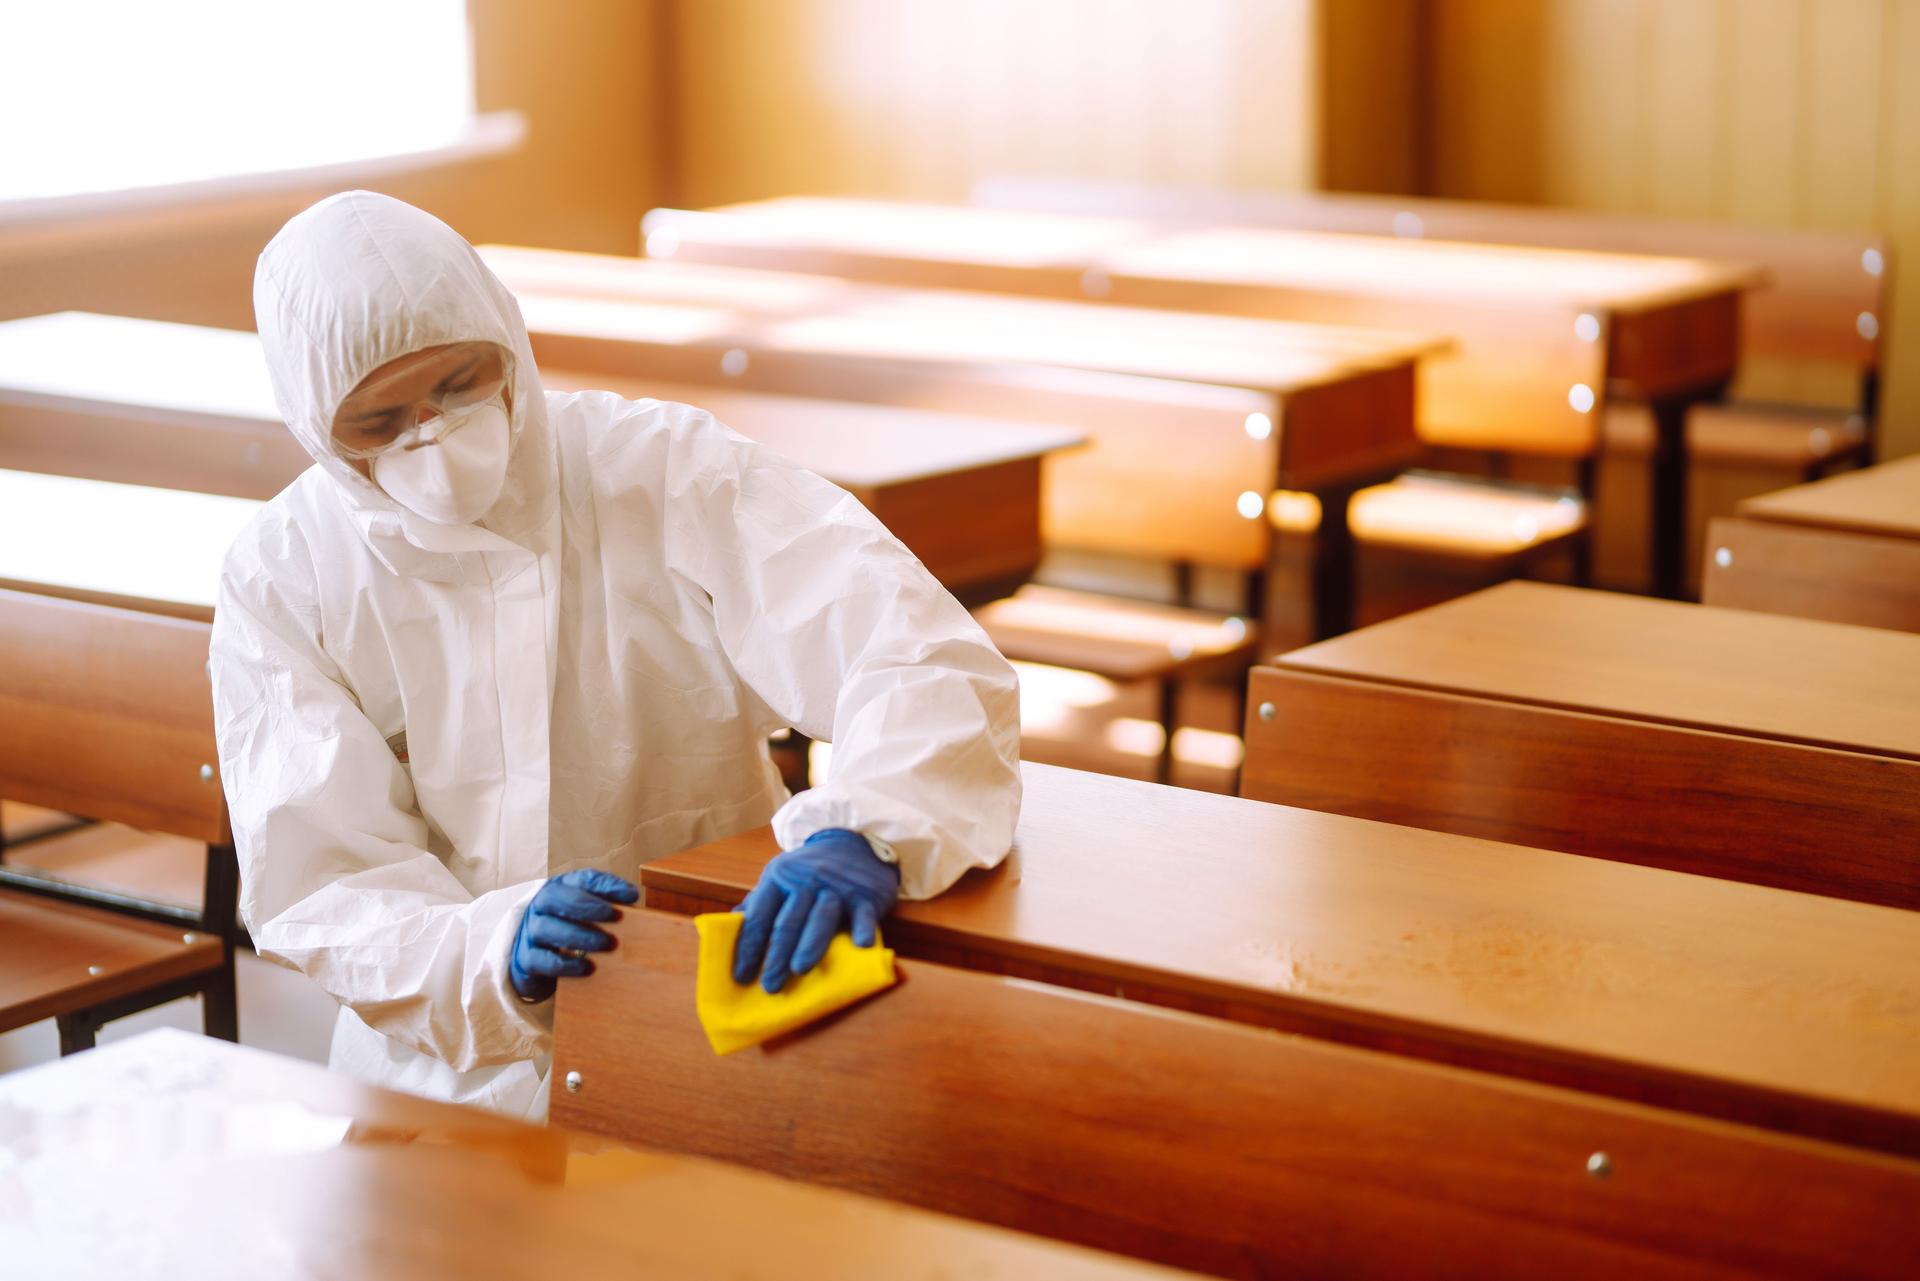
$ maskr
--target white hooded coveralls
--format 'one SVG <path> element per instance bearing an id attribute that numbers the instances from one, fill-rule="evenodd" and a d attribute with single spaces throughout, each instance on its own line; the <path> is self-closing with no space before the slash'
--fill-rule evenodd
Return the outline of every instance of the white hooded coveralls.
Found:
<path id="1" fill-rule="evenodd" d="M 261 254 L 254 293 L 258 322 L 281 415 L 317 463 L 260 511 L 228 553 L 212 638 L 212 675 L 221 766 L 242 873 L 241 912 L 261 953 L 306 972 L 342 1004 L 330 1057 L 335 1068 L 395 1088 L 533 1117 L 544 1113 L 552 1005 L 522 1005 L 508 985 L 508 952 L 527 903 L 548 876 L 589 865 L 635 879 L 640 863 L 770 820 L 785 847 L 823 828 L 853 828 L 892 848 L 908 899 L 938 894 L 969 867 L 995 865 L 1010 847 L 1019 797 L 1017 680 L 968 615 L 855 499 L 684 405 L 542 391 L 517 303 L 452 229 L 398 200 L 356 191 L 325 200 L 290 221 Z M 331 451 L 331 420 L 342 399 L 377 366 L 425 347 L 488 340 L 513 352 L 510 467 L 502 499 L 474 526 L 438 526 L 398 505 Z M 767 756 L 767 735 L 783 725 L 836 745 L 831 781 L 789 800 Z"/>

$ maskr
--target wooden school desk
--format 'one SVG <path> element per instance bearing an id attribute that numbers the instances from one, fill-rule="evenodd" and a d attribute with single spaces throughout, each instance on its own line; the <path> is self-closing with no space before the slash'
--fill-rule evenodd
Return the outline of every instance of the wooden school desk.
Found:
<path id="1" fill-rule="evenodd" d="M 1275 488 L 1314 491 L 1323 501 L 1315 574 L 1319 633 L 1344 631 L 1351 612 L 1352 549 L 1345 504 L 1352 491 L 1394 475 L 1419 455 L 1413 423 L 1414 363 L 1444 344 L 1396 333 L 1095 307 L 1069 303 L 857 285 L 833 279 L 503 247 L 483 247 L 481 256 L 519 298 L 540 360 L 559 367 L 1065 423 L 1087 434 L 1092 447 L 1051 470 L 1046 535 L 1056 545 L 1236 569 L 1257 581 L 1274 545 L 1265 502 Z"/>
<path id="2" fill-rule="evenodd" d="M 1920 908 L 1920 635 L 1515 582 L 1291 653 L 1255 673 L 1243 794 L 1271 801 L 1903 907 Z"/>
<path id="3" fill-rule="evenodd" d="M 1704 601 L 1713 605 L 1920 632 L 1920 458 L 1907 458 L 1746 500 L 1738 506 L 1737 518 L 1716 520 L 1711 527 L 1704 570 Z"/>
<path id="4" fill-rule="evenodd" d="M 1027 764 L 1025 797 L 1014 850 L 1000 870 L 970 875 L 934 901 L 902 904 L 884 929 L 903 955 L 1043 981 L 1881 1148 L 1920 1154 L 1920 914 Z M 679 912 L 727 910 L 739 902 L 778 847 L 764 828 L 647 864 L 641 871 L 648 906 Z"/>
<path id="5" fill-rule="evenodd" d="M 1658 426 L 1653 472 L 1655 579 L 1661 595 L 1679 595 L 1684 557 L 1687 406 L 1722 392 L 1735 373 L 1740 296 L 1764 281 L 1754 268 L 1706 260 L 1424 241 L 1228 226 L 1156 229 L 1150 222 L 844 199 L 789 197 L 700 213 L 657 209 L 644 223 L 649 252 L 678 259 L 823 272 L 870 280 L 1104 299 L 1115 303 L 1307 321 L 1411 328 L 1447 335 L 1457 343 L 1449 358 L 1435 361 L 1423 385 L 1419 418 L 1423 434 L 1433 444 L 1560 456 L 1579 462 L 1587 475 L 1599 441 L 1599 414 L 1609 387 L 1650 403 Z"/>
<path id="6" fill-rule="evenodd" d="M 255 499 L 269 498 L 312 464 L 308 455 L 278 418 L 256 334 L 83 313 L 62 313 L 0 323 L 0 467 Z M 896 409 L 850 406 L 841 414 L 822 402 L 764 398 L 734 391 L 726 399 L 729 423 L 856 494 L 957 594 L 984 598 L 1025 580 L 1038 558 L 1040 456 L 1076 444 L 1075 433 L 1035 424 L 979 423 Z M 214 509 L 185 499 L 141 497 L 154 511 L 195 513 Z M 560 374 L 554 390 L 593 388 L 609 380 Z M 612 389 L 633 397 L 666 394 L 658 388 L 629 382 Z M 973 544 L 956 543 L 955 528 L 970 529 Z M 100 538 L 113 539 L 111 524 L 97 527 Z M 705 391 L 675 387 L 673 393 L 707 396 Z M 190 529 L 207 523 L 188 515 Z"/>
<path id="7" fill-rule="evenodd" d="M 260 500 L 272 497 L 312 462 L 304 449 L 281 422 L 256 334 L 73 311 L 0 322 L 0 467 Z"/>
<path id="8" fill-rule="evenodd" d="M 1105 997 L 917 960 L 900 962 L 901 983 L 882 995 L 778 1042 L 717 1059 L 693 1015 L 694 927 L 687 919 L 634 908 L 612 927 L 621 945 L 556 998 L 554 1123 L 700 1155 L 1225 1276 L 1478 1277 L 1900 1276 L 1914 1250 L 1920 1163 Z"/>
<path id="9" fill-rule="evenodd" d="M 0 1166 L 21 1193 L 0 1207 L 9 1278 L 232 1276 L 333 1276 L 375 1279 L 618 1275 L 665 1279 L 898 1277 L 1067 1278 L 1079 1281 L 1168 1278 L 1185 1274 L 881 1202 L 394 1093 L 300 1061 L 161 1029 L 70 1059 L 0 1077 L 0 1106 L 10 1120 L 0 1139 Z"/>
<path id="10" fill-rule="evenodd" d="M 251 499 L 0 469 L 0 587 L 210 621 L 217 597 L 220 571 L 227 548 L 261 504 Z"/>
<path id="11" fill-rule="evenodd" d="M 608 390 L 632 399 L 651 398 L 699 406 L 733 429 L 844 488 L 863 503 L 962 603 L 977 604 L 1004 597 L 1031 578 L 1041 560 L 1042 463 L 1051 456 L 1083 446 L 1084 436 L 1063 428 L 851 403 L 769 395 L 550 369 L 541 373 L 549 390 Z"/>

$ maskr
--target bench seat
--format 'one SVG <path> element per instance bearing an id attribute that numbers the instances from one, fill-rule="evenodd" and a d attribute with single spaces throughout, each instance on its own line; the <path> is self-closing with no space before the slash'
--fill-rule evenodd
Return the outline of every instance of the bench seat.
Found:
<path id="1" fill-rule="evenodd" d="M 0 1033 L 49 1018 L 61 1018 L 182 981 L 216 973 L 225 965 L 222 940 L 215 934 L 190 931 L 18 891 L 0 889 Z"/>

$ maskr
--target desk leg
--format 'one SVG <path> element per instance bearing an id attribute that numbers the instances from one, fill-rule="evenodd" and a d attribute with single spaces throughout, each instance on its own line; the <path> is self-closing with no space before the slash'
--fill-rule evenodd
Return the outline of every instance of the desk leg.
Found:
<path id="1" fill-rule="evenodd" d="M 1321 510 L 1314 543 L 1311 575 L 1312 609 L 1311 627 L 1314 641 L 1328 639 L 1351 630 L 1353 623 L 1356 565 L 1355 548 L 1349 517 L 1350 500 L 1359 486 L 1343 486 L 1316 491 Z"/>
<path id="2" fill-rule="evenodd" d="M 1649 466 L 1651 528 L 1649 551 L 1652 595 L 1667 599 L 1681 599 L 1684 587 L 1687 534 L 1687 500 L 1690 467 L 1685 433 L 1690 397 L 1668 397 L 1651 402 L 1655 431 Z"/>

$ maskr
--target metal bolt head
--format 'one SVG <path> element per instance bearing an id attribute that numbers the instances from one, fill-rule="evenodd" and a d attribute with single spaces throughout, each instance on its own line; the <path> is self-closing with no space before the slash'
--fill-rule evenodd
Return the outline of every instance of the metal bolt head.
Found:
<path id="1" fill-rule="evenodd" d="M 1879 277 L 1883 273 L 1885 266 L 1884 257 L 1880 250 L 1870 247 L 1862 251 L 1862 269 L 1870 276 Z"/>
<path id="2" fill-rule="evenodd" d="M 89 976 L 99 976 L 105 974 L 105 967 L 95 964 L 89 964 L 86 971 Z"/>
<path id="3" fill-rule="evenodd" d="M 1087 269 L 1082 275 L 1080 283 L 1083 295 L 1089 298 L 1100 299 L 1108 297 L 1113 289 L 1111 279 L 1106 272 L 1096 267 Z"/>
<path id="4" fill-rule="evenodd" d="M 181 940 L 183 944 L 191 945 L 196 944 L 199 940 L 198 934 L 193 932 L 188 932 L 183 934 Z"/>
<path id="5" fill-rule="evenodd" d="M 1257 709 L 1257 715 L 1262 722 L 1270 722 L 1274 720 L 1277 714 L 1276 705 L 1270 702 L 1262 702 Z"/>
<path id="6" fill-rule="evenodd" d="M 1598 317 L 1590 313 L 1582 313 L 1577 316 L 1575 323 L 1575 333 L 1578 340 L 1587 343 L 1596 342 L 1600 336 L 1601 328 Z"/>
<path id="7" fill-rule="evenodd" d="M 564 1080 L 566 1090 L 570 1093 L 578 1093 L 583 1085 L 583 1078 L 581 1072 L 577 1070 L 573 1070 L 566 1073 Z"/>
<path id="8" fill-rule="evenodd" d="M 1714 563 L 1718 568 L 1725 569 L 1729 568 L 1733 562 L 1733 558 L 1730 548 L 1724 547 L 1717 547 L 1713 554 Z"/>
<path id="9" fill-rule="evenodd" d="M 209 783 L 215 778 L 215 771 L 212 765 L 208 763 L 203 763 L 199 769 L 199 777 L 203 783 Z"/>
<path id="10" fill-rule="evenodd" d="M 749 355 L 744 349 L 734 348 L 724 353 L 721 360 L 721 370 L 727 377 L 738 377 L 746 373 L 749 363 Z"/>
<path id="11" fill-rule="evenodd" d="M 1862 339 L 1870 342 L 1877 339 L 1879 331 L 1879 323 L 1876 315 L 1871 312 L 1861 312 L 1856 318 L 1856 330 Z"/>
<path id="12" fill-rule="evenodd" d="M 1596 1151 L 1589 1156 L 1586 1162 L 1586 1172 L 1595 1179 L 1605 1179 L 1611 1175 L 1613 1167 L 1609 1154 L 1604 1151 Z"/>

